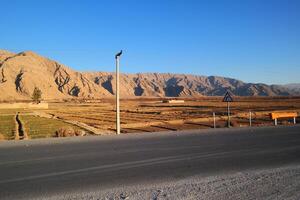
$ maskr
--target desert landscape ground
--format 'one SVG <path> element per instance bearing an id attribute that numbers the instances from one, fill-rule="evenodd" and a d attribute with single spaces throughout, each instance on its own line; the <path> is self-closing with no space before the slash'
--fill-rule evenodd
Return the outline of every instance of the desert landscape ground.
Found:
<path id="1" fill-rule="evenodd" d="M 7 104 L 0 104 L 0 138 L 6 140 L 30 139 L 59 136 L 113 134 L 115 130 L 115 102 L 114 98 L 116 94 L 115 73 L 103 72 L 80 72 L 31 51 L 16 53 L 0 50 L 0 80 L 0 101 Z M 248 83 L 235 79 L 216 76 L 204 76 L 188 74 L 150 73 L 124 74 L 120 73 L 121 117 L 121 133 L 169 131 L 192 129 L 213 128 L 213 113 L 215 113 L 216 127 L 227 127 L 227 104 L 222 101 L 223 96 L 227 91 L 236 96 L 231 104 L 231 127 L 238 127 L 249 126 L 250 111 L 252 119 L 252 126 L 264 126 L 274 124 L 269 116 L 271 112 L 282 111 L 300 112 L 300 98 L 297 84 L 285 85 L 269 85 L 261 83 Z M 48 104 L 45 109 L 31 107 L 14 106 L 13 102 L 32 102 L 32 95 L 36 88 L 41 92 L 41 98 Z M 167 99 L 175 99 L 184 100 L 184 103 L 163 103 Z M 291 119 L 279 120 L 279 124 L 291 124 Z"/>
<path id="2" fill-rule="evenodd" d="M 60 129 L 64 129 L 64 131 L 74 132 L 78 135 L 102 135 L 115 133 L 115 100 L 111 99 L 106 99 L 90 101 L 81 100 L 55 101 L 49 102 L 49 109 L 0 109 L 0 116 L 1 124 L 0 128 L 1 138 L 6 140 L 21 139 L 30 139 L 50 137 L 56 137 Z M 179 103 L 163 103 L 164 98 L 145 98 L 121 99 L 121 132 L 125 134 L 129 133 L 184 130 L 195 129 L 214 128 L 213 119 L 213 112 L 215 112 L 216 120 L 216 128 L 227 127 L 227 104 L 222 101 L 222 97 L 202 97 L 198 98 L 179 98 L 185 102 Z M 231 127 L 245 127 L 249 126 L 249 117 L 251 111 L 252 126 L 271 126 L 275 123 L 270 117 L 270 112 L 300 112 L 300 97 L 235 97 L 234 102 L 230 102 L 231 120 Z M 293 124 L 293 118 L 279 119 L 279 124 Z M 69 133 L 69 137 L 76 134 Z"/>
<path id="3" fill-rule="evenodd" d="M 0 200 L 213 200 L 300 200 L 300 0 L 216 0 L 212 1 L 206 0 L 125 0 L 103 1 L 98 0 L 21 1 L 3 0 L 1 4 L 0 69 Z"/>

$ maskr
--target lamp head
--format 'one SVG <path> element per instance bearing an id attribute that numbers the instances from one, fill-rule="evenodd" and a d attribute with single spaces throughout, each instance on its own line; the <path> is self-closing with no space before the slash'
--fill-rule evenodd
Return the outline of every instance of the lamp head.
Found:
<path id="1" fill-rule="evenodd" d="M 120 52 L 115 55 L 115 57 L 116 59 L 122 55 L 122 49 Z"/>

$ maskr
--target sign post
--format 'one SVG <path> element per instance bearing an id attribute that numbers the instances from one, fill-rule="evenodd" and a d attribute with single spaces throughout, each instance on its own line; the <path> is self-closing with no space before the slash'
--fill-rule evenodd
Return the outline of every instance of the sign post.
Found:
<path id="1" fill-rule="evenodd" d="M 251 128 L 252 124 L 252 113 L 253 112 L 249 111 L 249 125 Z"/>
<path id="2" fill-rule="evenodd" d="M 216 127 L 216 119 L 215 112 L 213 112 L 213 123 L 215 129 Z"/>
<path id="3" fill-rule="evenodd" d="M 230 129 L 230 102 L 233 102 L 233 99 L 230 93 L 227 91 L 223 99 L 223 102 L 227 102 L 227 107 L 228 121 L 228 126 Z"/>

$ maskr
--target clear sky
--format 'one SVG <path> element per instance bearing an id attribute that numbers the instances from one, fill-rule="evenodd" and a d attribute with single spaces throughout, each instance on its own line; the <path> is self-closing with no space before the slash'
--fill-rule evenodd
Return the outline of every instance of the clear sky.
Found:
<path id="1" fill-rule="evenodd" d="M 185 73 L 203 75 L 217 75 L 235 78 L 248 82 L 259 82 L 280 84 L 285 83 L 300 82 L 300 0 L 156 0 L 25 0 L 5 0 L 1 2 L 0 35 L 0 48 L 16 52 L 27 50 L 31 50 L 60 62 L 80 71 L 114 71 L 114 54 L 121 49 L 125 50 L 121 62 L 121 71 L 129 73 L 138 72 L 160 72 Z"/>

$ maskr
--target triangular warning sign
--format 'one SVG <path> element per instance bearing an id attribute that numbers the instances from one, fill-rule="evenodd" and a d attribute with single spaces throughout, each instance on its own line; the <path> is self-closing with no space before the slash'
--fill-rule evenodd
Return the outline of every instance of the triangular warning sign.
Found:
<path id="1" fill-rule="evenodd" d="M 223 102 L 233 102 L 233 99 L 230 93 L 227 91 L 223 99 Z"/>

